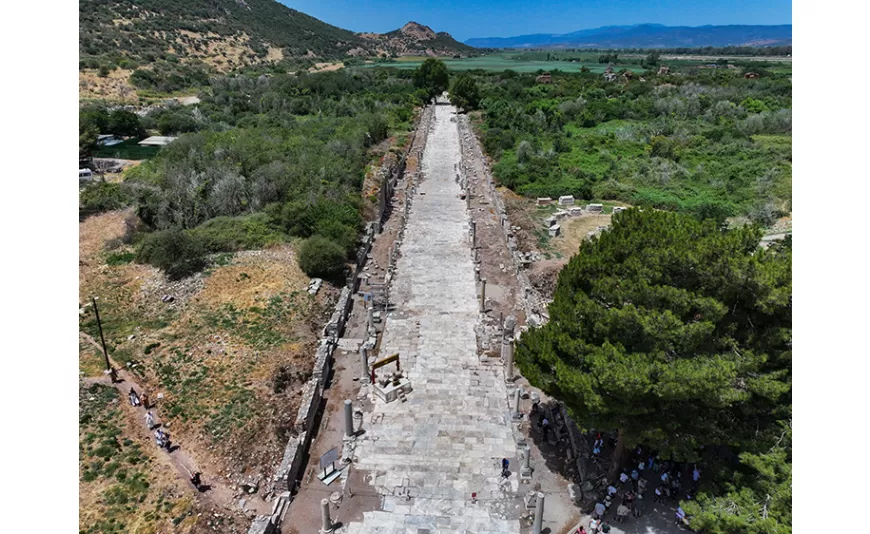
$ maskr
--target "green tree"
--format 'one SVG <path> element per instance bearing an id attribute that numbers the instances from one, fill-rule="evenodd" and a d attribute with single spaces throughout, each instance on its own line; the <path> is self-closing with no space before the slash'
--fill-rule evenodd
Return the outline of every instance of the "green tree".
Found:
<path id="1" fill-rule="evenodd" d="M 112 112 L 108 117 L 107 124 L 107 128 L 108 132 L 116 135 L 127 136 L 141 137 L 144 131 L 140 123 L 138 115 L 130 111 L 119 109 Z"/>
<path id="2" fill-rule="evenodd" d="M 121 184 L 105 182 L 96 182 L 89 185 L 81 191 L 79 197 L 80 211 L 82 215 L 88 215 L 101 212 L 120 209 L 129 205 L 133 202 L 133 199 L 127 192 Z"/>
<path id="3" fill-rule="evenodd" d="M 470 111 L 478 108 L 480 103 L 479 89 L 474 78 L 466 74 L 462 74 L 455 78 L 449 93 L 451 103 L 464 111 Z"/>
<path id="4" fill-rule="evenodd" d="M 141 263 L 148 263 L 163 270 L 170 279 L 177 280 L 191 275 L 202 269 L 206 263 L 206 252 L 201 242 L 183 231 L 175 229 L 171 229 L 153 233 L 147 236 L 138 248 L 136 260 Z"/>
<path id="5" fill-rule="evenodd" d="M 339 277 L 344 271 L 346 260 L 346 255 L 341 245 L 324 236 L 314 235 L 305 241 L 299 249 L 298 260 L 300 268 L 310 277 L 319 277 L 333 280 Z"/>
<path id="6" fill-rule="evenodd" d="M 760 230 L 753 226 L 727 231 L 712 220 L 702 221 L 687 215 L 634 209 L 615 215 L 612 228 L 594 240 L 586 241 L 560 274 L 548 323 L 523 335 L 517 349 L 517 363 L 531 383 L 563 401 L 576 418 L 590 428 L 618 431 L 618 446 L 610 470 L 615 474 L 626 446 L 643 443 L 676 460 L 695 460 L 700 445 L 722 444 L 737 446 L 750 442 L 756 431 L 770 426 L 790 409 L 791 293 L 791 247 L 759 250 Z"/>
<path id="7" fill-rule="evenodd" d="M 690 525 L 695 531 L 713 534 L 789 534 L 792 529 L 792 471 L 791 426 L 788 422 L 768 450 L 757 453 L 744 452 L 740 457 L 740 467 L 714 491 L 701 491 L 694 500 L 681 502 L 681 505 L 690 517 Z"/>
<path id="8" fill-rule="evenodd" d="M 101 106 L 87 106 L 80 109 L 79 114 L 79 147 L 82 152 L 95 147 L 98 135 L 107 131 L 109 122 L 109 115 L 105 108 Z"/>
<path id="9" fill-rule="evenodd" d="M 447 68 L 443 61 L 432 58 L 427 58 L 413 74 L 414 87 L 425 90 L 428 101 L 430 100 L 448 89 L 449 83 L 449 76 Z"/>

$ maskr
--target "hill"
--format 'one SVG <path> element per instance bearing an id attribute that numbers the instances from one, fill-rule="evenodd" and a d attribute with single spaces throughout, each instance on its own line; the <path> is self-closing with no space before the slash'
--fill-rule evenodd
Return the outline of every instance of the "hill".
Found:
<path id="1" fill-rule="evenodd" d="M 363 33 L 359 35 L 381 51 L 396 55 L 411 55 L 415 56 L 428 55 L 442 56 L 447 55 L 466 55 L 475 51 L 472 47 L 457 41 L 447 32 L 436 32 L 427 26 L 411 21 L 406 24 L 401 28 L 384 34 Z"/>
<path id="2" fill-rule="evenodd" d="M 80 72 L 80 97 L 132 101 L 137 99 L 136 89 L 162 93 L 187 90 L 206 85 L 211 75 L 253 65 L 283 63 L 284 70 L 303 68 L 313 59 L 336 61 L 353 56 L 398 55 L 466 55 L 474 49 L 455 40 L 447 33 L 436 33 L 430 28 L 412 22 L 388 34 L 359 34 L 333 26 L 272 0 L 80 0 L 79 40 Z"/>
<path id="3" fill-rule="evenodd" d="M 467 45 L 478 48 L 655 48 L 749 46 L 775 46 L 790 45 L 792 40 L 792 25 L 767 26 L 755 25 L 734 25 L 718 26 L 710 25 L 697 27 L 667 26 L 656 24 L 642 24 L 627 26 L 610 26 L 584 30 L 563 34 L 536 34 L 502 38 L 472 38 L 465 41 Z"/>
<path id="4" fill-rule="evenodd" d="M 202 59 L 216 66 L 258 62 L 270 58 L 315 56 L 323 58 L 340 57 L 363 42 L 355 33 L 335 27 L 271 0 L 80 0 L 80 61 L 96 59 L 105 64 L 117 64 L 124 59 L 136 61 L 153 61 L 157 59 Z"/>

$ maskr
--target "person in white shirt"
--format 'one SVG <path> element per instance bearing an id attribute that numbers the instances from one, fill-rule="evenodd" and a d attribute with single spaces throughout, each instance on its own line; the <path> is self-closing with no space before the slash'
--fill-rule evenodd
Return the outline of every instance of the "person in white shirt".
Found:
<path id="1" fill-rule="evenodd" d="M 613 485 L 612 484 L 608 486 L 607 491 L 608 495 L 612 496 L 614 495 L 618 492 L 617 488 Z"/>
<path id="2" fill-rule="evenodd" d="M 623 503 L 621 503 L 618 507 L 616 511 L 617 516 L 617 520 L 621 522 L 625 520 L 628 516 L 630 512 L 630 508 Z"/>

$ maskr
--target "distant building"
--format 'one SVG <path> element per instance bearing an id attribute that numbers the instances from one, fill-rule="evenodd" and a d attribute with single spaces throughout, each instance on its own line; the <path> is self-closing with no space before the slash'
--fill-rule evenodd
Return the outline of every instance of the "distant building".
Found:
<path id="1" fill-rule="evenodd" d="M 177 139 L 177 137 L 165 136 L 151 136 L 139 142 L 138 145 L 143 146 L 163 146 L 167 145 Z"/>
<path id="2" fill-rule="evenodd" d="M 552 84 L 551 72 L 545 72 L 535 78 L 536 83 Z"/>
<path id="3" fill-rule="evenodd" d="M 754 79 L 759 77 L 760 76 L 756 73 L 752 72 L 748 72 L 744 74 L 744 78 L 749 79 Z"/>
<path id="4" fill-rule="evenodd" d="M 669 67 L 662 65 L 659 70 L 658 73 L 658 75 L 665 75 L 669 74 L 670 70 Z"/>
<path id="5" fill-rule="evenodd" d="M 97 146 L 111 146 L 119 144 L 125 141 L 121 138 L 112 134 L 102 134 L 97 136 Z"/>

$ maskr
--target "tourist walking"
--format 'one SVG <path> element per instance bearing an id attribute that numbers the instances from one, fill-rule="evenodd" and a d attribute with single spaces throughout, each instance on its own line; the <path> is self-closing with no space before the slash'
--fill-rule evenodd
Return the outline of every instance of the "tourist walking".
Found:
<path id="1" fill-rule="evenodd" d="M 155 422 L 154 417 L 151 411 L 148 411 L 145 416 L 145 420 L 149 430 L 153 430 L 155 426 Z"/>
<path id="2" fill-rule="evenodd" d="M 201 491 L 201 473 L 199 472 L 195 472 L 190 478 L 190 480 L 194 487 L 199 491 Z"/>
<path id="3" fill-rule="evenodd" d="M 143 392 L 140 398 L 142 406 L 147 410 L 150 408 L 149 399 L 147 393 Z"/>
<path id="4" fill-rule="evenodd" d="M 548 439 L 550 427 L 550 422 L 545 416 L 542 422 L 542 429 L 543 433 L 544 441 L 547 441 Z"/>
<path id="5" fill-rule="evenodd" d="M 507 458 L 503 458 L 501 463 L 502 469 L 502 477 L 507 478 L 510 476 L 509 467 L 509 461 Z"/>
<path id="6" fill-rule="evenodd" d="M 130 404 L 134 407 L 136 407 L 140 405 L 140 400 L 138 395 L 132 387 L 130 390 L 129 396 L 128 396 Z"/>

